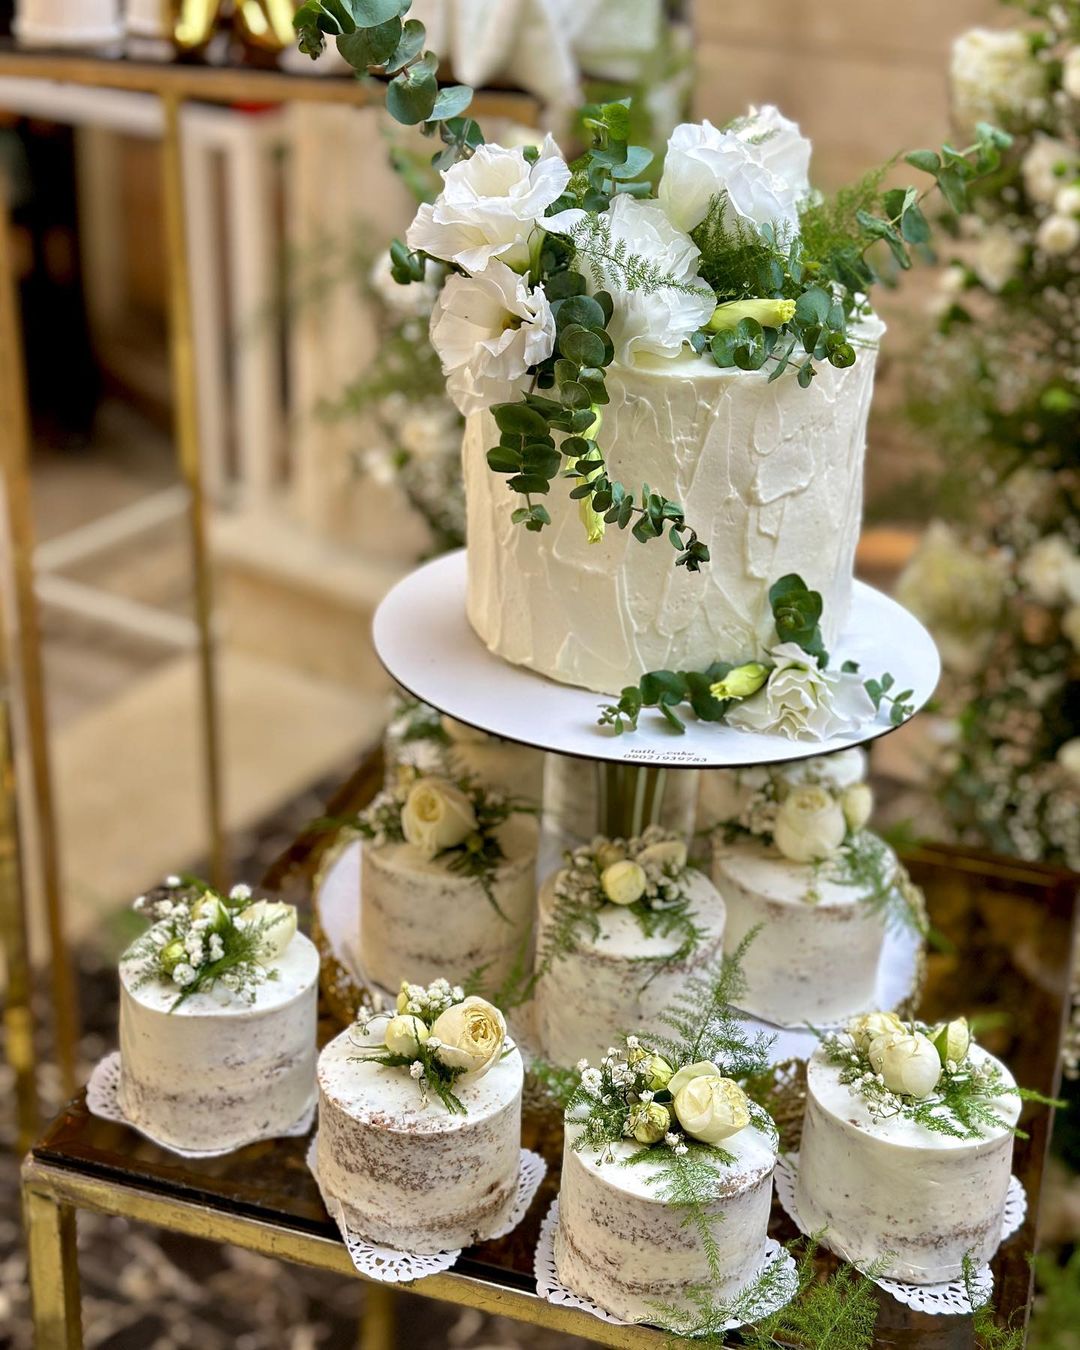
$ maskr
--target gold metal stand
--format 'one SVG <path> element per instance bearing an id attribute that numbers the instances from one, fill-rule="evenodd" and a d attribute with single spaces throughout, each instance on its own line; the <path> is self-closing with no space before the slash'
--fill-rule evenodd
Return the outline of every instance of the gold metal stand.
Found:
<path id="1" fill-rule="evenodd" d="M 29 1270 L 35 1329 L 35 1350 L 81 1350 L 82 1345 L 79 1279 L 76 1245 L 76 1211 L 44 1189 L 26 1186 L 23 1193 L 25 1226 L 27 1234 Z"/>

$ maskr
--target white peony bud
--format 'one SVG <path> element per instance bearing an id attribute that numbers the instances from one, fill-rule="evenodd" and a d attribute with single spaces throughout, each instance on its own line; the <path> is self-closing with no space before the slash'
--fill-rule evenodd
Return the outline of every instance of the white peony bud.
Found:
<path id="1" fill-rule="evenodd" d="M 401 823 L 405 839 L 427 858 L 432 859 L 441 851 L 461 845 L 478 827 L 473 805 L 465 793 L 451 783 L 439 778 L 429 777 L 420 779 L 411 787 L 401 813 Z"/>
<path id="2" fill-rule="evenodd" d="M 847 1023 L 847 1030 L 857 1048 L 865 1053 L 873 1041 L 880 1036 L 904 1031 L 904 1025 L 898 1016 L 891 1012 L 872 1012 L 855 1018 Z"/>
<path id="3" fill-rule="evenodd" d="M 1043 220 L 1036 231 L 1035 240 L 1037 247 L 1049 256 L 1062 256 L 1072 253 L 1080 242 L 1080 222 L 1075 217 L 1054 212 Z"/>
<path id="4" fill-rule="evenodd" d="M 748 1098 L 740 1087 L 731 1079 L 711 1075 L 696 1077 L 680 1088 L 674 1099 L 674 1111 L 686 1134 L 705 1143 L 718 1144 L 746 1127 L 750 1121 Z"/>
<path id="5" fill-rule="evenodd" d="M 825 788 L 815 785 L 806 785 L 792 789 L 780 805 L 774 827 L 774 843 L 783 855 L 795 862 L 808 863 L 826 858 L 835 852 L 843 842 L 847 829 L 847 824 L 841 805 Z"/>
<path id="6" fill-rule="evenodd" d="M 919 1099 L 925 1098 L 934 1090 L 941 1076 L 942 1064 L 938 1051 L 928 1037 L 918 1032 L 893 1032 L 878 1036 L 871 1044 L 868 1053 L 872 1068 L 882 1077 L 885 1086 L 894 1092 Z"/>
<path id="7" fill-rule="evenodd" d="M 642 867 L 653 865 L 665 870 L 680 871 L 687 865 L 687 845 L 681 838 L 660 841 L 647 846 L 638 853 L 636 860 Z"/>
<path id="8" fill-rule="evenodd" d="M 610 902 L 619 905 L 631 905 L 641 898 L 644 893 L 646 885 L 645 872 L 638 862 L 630 860 L 622 860 L 605 868 L 601 877 L 601 884 L 604 894 Z"/>
<path id="9" fill-rule="evenodd" d="M 873 793 L 866 783 L 857 783 L 845 789 L 841 794 L 840 803 L 848 829 L 853 833 L 862 829 L 869 821 L 873 808 Z"/>
<path id="10" fill-rule="evenodd" d="M 415 1058 L 419 1051 L 419 1046 L 429 1038 L 429 1030 L 422 1020 L 414 1016 L 399 1014 L 391 1019 L 385 1029 L 384 1042 L 387 1049 L 393 1054 L 405 1056 L 411 1060 Z"/>
<path id="11" fill-rule="evenodd" d="M 932 1031 L 930 1038 L 938 1053 L 942 1064 L 960 1065 L 968 1055 L 972 1038 L 967 1018 L 961 1017 L 947 1023 L 943 1023 Z"/>

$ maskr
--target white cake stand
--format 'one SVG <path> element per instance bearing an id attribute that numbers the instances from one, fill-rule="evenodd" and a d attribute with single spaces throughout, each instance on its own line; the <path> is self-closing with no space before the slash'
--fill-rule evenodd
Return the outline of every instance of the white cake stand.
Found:
<path id="1" fill-rule="evenodd" d="M 874 740 L 893 729 L 884 713 L 855 734 L 814 742 L 791 741 L 779 735 L 744 732 L 687 716 L 685 734 L 678 734 L 653 710 L 643 710 L 637 731 L 619 735 L 596 724 L 601 706 L 618 699 L 562 684 L 493 655 L 470 627 L 466 615 L 466 554 L 462 550 L 438 557 L 401 580 L 382 601 L 374 618 L 373 635 L 377 655 L 393 678 L 411 694 L 457 720 L 507 740 L 566 755 L 629 766 L 658 769 L 738 767 L 782 762 L 826 754 Z M 835 664 L 854 659 L 868 678 L 890 670 L 900 690 L 912 689 L 911 702 L 919 709 L 931 698 L 940 674 L 940 661 L 930 634 L 907 610 L 875 589 L 856 581 L 850 620 L 832 655 Z"/>

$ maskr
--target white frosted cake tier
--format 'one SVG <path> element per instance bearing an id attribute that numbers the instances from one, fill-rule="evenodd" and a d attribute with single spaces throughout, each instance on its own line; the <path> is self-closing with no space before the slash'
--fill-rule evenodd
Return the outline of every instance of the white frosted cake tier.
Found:
<path id="1" fill-rule="evenodd" d="M 820 1048 L 809 1061 L 806 1105 L 795 1194 L 800 1221 L 809 1233 L 826 1228 L 828 1246 L 861 1267 L 887 1257 L 883 1276 L 916 1283 L 935 1283 L 962 1278 L 964 1255 L 970 1255 L 976 1268 L 991 1259 L 998 1247 L 1012 1163 L 1013 1137 L 1006 1125 L 992 1129 L 978 1142 L 936 1133 L 899 1115 L 875 1122 L 862 1098 L 840 1082 L 840 1069 L 829 1064 Z M 1006 1095 L 995 1104 L 996 1113 L 1011 1127 L 1017 1121 L 1021 1104 L 1015 1095 Z M 971 1052 L 974 1062 L 996 1061 L 977 1046 Z M 1002 1065 L 1007 1084 L 1015 1082 Z"/>
<path id="2" fill-rule="evenodd" d="M 129 1121 L 163 1144 L 189 1150 L 226 1149 L 295 1125 L 312 1103 L 315 1089 L 318 953 L 307 937 L 297 933 L 275 965 L 276 977 L 257 984 L 253 1003 L 219 985 L 192 995 L 172 1011 L 180 990 L 171 982 L 154 979 L 136 987 L 139 963 L 122 957 L 119 1023 L 121 1065 L 120 1104 Z"/>
<path id="3" fill-rule="evenodd" d="M 597 835 L 607 833 L 607 823 L 601 819 L 601 763 L 557 754 L 546 754 L 543 803 L 545 825 L 564 840 L 585 843 Z M 693 832 L 698 788 L 698 772 L 690 769 L 664 771 L 657 811 L 643 817 L 641 825 L 656 824 L 685 837 Z"/>
<path id="4" fill-rule="evenodd" d="M 752 1125 L 722 1143 L 734 1162 L 719 1167 L 722 1177 L 715 1196 L 704 1203 L 718 1247 L 722 1276 L 718 1283 L 712 1279 L 696 1226 L 686 1223 L 686 1212 L 661 1200 L 662 1173 L 645 1162 L 626 1167 L 623 1160 L 641 1147 L 629 1141 L 611 1145 L 612 1161 L 602 1161 L 599 1151 L 572 1149 L 578 1130 L 567 1120 L 554 1255 L 559 1281 L 573 1292 L 589 1298 L 612 1315 L 631 1322 L 656 1321 L 660 1304 L 689 1309 L 688 1288 L 705 1283 L 716 1298 L 733 1296 L 755 1276 L 759 1268 L 769 1220 L 776 1153 L 775 1141 Z"/>
<path id="5" fill-rule="evenodd" d="M 494 990 L 509 973 L 532 926 L 536 889 L 537 822 L 533 816 L 513 815 L 495 832 L 505 855 L 492 879 L 492 890 L 503 918 L 496 911 L 477 878 L 449 870 L 444 860 L 430 860 L 409 843 L 363 844 L 361 886 L 360 957 L 365 977 L 385 989 L 396 991 L 403 979 L 425 985 L 440 977 L 462 984 L 484 965 L 483 984 Z"/>
<path id="6" fill-rule="evenodd" d="M 723 955 L 724 904 L 711 882 L 702 873 L 690 870 L 685 874 L 695 922 L 703 931 L 702 940 L 690 956 L 676 963 L 669 960 L 682 942 L 678 935 L 646 937 L 634 916 L 625 909 L 607 904 L 596 913 L 601 933 L 595 938 L 587 929 L 578 932 L 576 949 L 554 960 L 538 980 L 534 996 L 535 1032 L 542 1058 L 566 1069 L 584 1058 L 595 1066 L 623 1034 L 658 1030 L 658 1017 L 684 988 L 687 977 L 716 963 Z M 556 872 L 545 881 L 539 896 L 537 951 L 542 952 L 554 918 Z"/>
<path id="7" fill-rule="evenodd" d="M 588 543 L 577 505 L 559 482 L 543 500 L 553 522 L 537 534 L 511 522 L 517 498 L 487 465 L 486 453 L 500 438 L 490 412 L 474 414 L 466 422 L 462 459 L 467 507 L 469 621 L 490 651 L 560 681 L 601 692 L 620 689 L 656 669 L 704 669 L 712 660 L 755 660 L 776 638 L 767 590 L 779 578 L 795 571 L 824 598 L 824 641 L 829 648 L 843 629 L 850 607 L 854 554 L 861 526 L 863 458 L 876 352 L 869 346 L 846 371 L 821 363 L 812 386 L 802 390 L 791 373 L 769 384 L 767 371 L 726 370 L 690 353 L 642 367 L 610 367 L 600 440 L 612 476 L 636 493 L 644 482 L 683 505 L 687 519 L 710 549 L 711 559 L 696 575 L 675 564 L 675 551 L 665 537 L 643 544 L 611 525 L 601 543 Z M 875 341 L 884 328 L 876 322 L 865 331 Z"/>
<path id="8" fill-rule="evenodd" d="M 727 906 L 725 949 L 730 954 L 753 928 L 762 927 L 743 956 L 742 967 L 747 989 L 737 1000 L 743 1010 L 778 1026 L 833 1024 L 874 1007 L 879 962 L 885 939 L 885 921 L 880 909 L 869 905 L 861 888 L 828 880 L 828 868 L 792 862 L 757 840 L 739 841 L 729 844 L 718 841 L 714 847 L 712 877 Z"/>
<path id="9" fill-rule="evenodd" d="M 447 762 L 452 776 L 466 775 L 477 780 L 486 787 L 510 797 L 522 798 L 539 807 L 543 796 L 544 754 L 539 750 L 499 738 L 446 718 L 444 724 L 450 737 L 450 744 L 447 748 Z"/>
<path id="10" fill-rule="evenodd" d="M 319 1105 L 317 1167 L 321 1187 L 342 1204 L 349 1225 L 375 1243 L 414 1253 L 432 1253 L 467 1246 L 495 1232 L 509 1215 L 516 1198 L 520 1159 L 523 1068 L 520 1053 L 512 1049 L 483 1078 L 454 1088 L 468 1114 L 450 1113 L 432 1093 L 425 1105 L 417 1083 L 404 1068 L 390 1068 L 358 1059 L 372 1050 L 359 1028 L 353 1026 L 335 1038 L 320 1054 L 318 1064 Z"/>

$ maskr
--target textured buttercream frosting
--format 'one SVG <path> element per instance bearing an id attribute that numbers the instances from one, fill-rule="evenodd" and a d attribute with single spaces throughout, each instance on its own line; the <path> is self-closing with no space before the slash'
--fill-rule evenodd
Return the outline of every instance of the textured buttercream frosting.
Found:
<path id="1" fill-rule="evenodd" d="M 712 877 L 727 906 L 725 948 L 729 955 L 752 929 L 762 926 L 741 961 L 747 989 L 737 999 L 743 1010 L 779 1026 L 835 1023 L 874 1007 L 878 965 L 886 933 L 882 912 L 868 904 L 861 888 L 829 880 L 828 864 L 821 867 L 793 862 L 757 840 L 738 840 L 729 844 L 718 840 L 714 849 Z"/>
<path id="2" fill-rule="evenodd" d="M 486 463 L 486 452 L 500 436 L 488 411 L 468 418 L 462 447 L 468 539 L 467 617 L 494 654 L 564 682 L 612 694 L 655 669 L 702 669 L 715 659 L 743 661 L 757 657 L 776 639 L 767 591 L 776 579 L 795 571 L 824 597 L 824 642 L 831 647 L 849 615 L 854 554 L 860 528 L 865 430 L 872 390 L 875 350 L 870 346 L 844 371 L 820 363 L 812 386 L 802 390 L 791 372 L 769 384 L 767 371 L 724 370 L 692 354 L 631 369 L 616 365 L 609 368 L 601 437 L 610 473 L 637 494 L 644 482 L 683 505 L 687 519 L 710 549 L 711 560 L 697 575 L 675 566 L 675 552 L 665 538 L 643 544 L 611 525 L 600 543 L 588 544 L 576 504 L 558 481 L 544 500 L 553 523 L 535 534 L 510 521 L 517 498 Z M 876 341 L 883 327 L 875 320 L 863 326 L 864 338 Z"/>
<path id="3" fill-rule="evenodd" d="M 1012 1163 L 1013 1137 L 1006 1125 L 989 1130 L 981 1140 L 963 1140 L 934 1132 L 899 1115 L 874 1121 L 863 1099 L 840 1081 L 840 1069 L 828 1063 L 820 1048 L 809 1061 L 807 1096 L 795 1197 L 798 1213 L 807 1232 L 826 1228 L 828 1245 L 861 1267 L 885 1258 L 884 1276 L 922 1284 L 961 1278 L 965 1254 L 978 1266 L 991 1258 L 998 1247 Z M 1011 1127 L 1019 1117 L 1020 1102 L 1016 1095 L 1005 1095 L 995 1105 L 996 1113 Z M 975 1064 L 995 1060 L 978 1046 L 970 1052 Z M 1015 1081 L 1001 1065 L 1007 1084 Z"/>
<path id="4" fill-rule="evenodd" d="M 681 944 L 681 935 L 645 935 L 633 914 L 622 908 L 608 904 L 598 911 L 599 937 L 583 928 L 577 935 L 575 949 L 554 960 L 537 982 L 534 999 L 536 1033 L 544 1058 L 561 1067 L 570 1067 L 584 1057 L 595 1065 L 623 1035 L 653 1025 L 684 988 L 687 977 L 715 963 L 723 954 L 724 904 L 711 882 L 702 873 L 690 870 L 684 875 L 694 921 L 704 934 L 695 951 L 679 962 L 669 960 Z M 537 939 L 538 952 L 542 952 L 553 921 L 557 873 L 547 879 L 540 892 Z"/>
<path id="5" fill-rule="evenodd" d="M 127 954 L 120 962 L 120 1104 L 128 1119 L 164 1144 L 191 1150 L 229 1148 L 293 1126 L 312 1104 L 315 1088 L 318 954 L 310 940 L 297 933 L 272 968 L 276 975 L 257 984 L 253 1002 L 219 984 L 191 995 L 171 1012 L 180 992 L 174 983 L 155 978 L 140 984 L 138 976 L 144 962 Z"/>
<path id="6" fill-rule="evenodd" d="M 617 833 L 600 815 L 601 788 L 600 776 L 612 768 L 608 763 L 549 753 L 545 757 L 543 804 L 545 825 L 565 841 L 586 842 L 598 834 Z M 677 834 L 688 836 L 693 832 L 698 788 L 698 771 L 689 769 L 663 770 L 663 782 L 655 818 L 644 818 L 641 825 L 656 824 Z"/>
<path id="7" fill-rule="evenodd" d="M 645 1162 L 626 1167 L 623 1161 L 641 1147 L 628 1141 L 611 1145 L 611 1161 L 604 1161 L 599 1151 L 572 1148 L 578 1129 L 567 1120 L 557 1229 L 553 1246 L 559 1281 L 573 1292 L 590 1298 L 609 1313 L 628 1321 L 656 1321 L 659 1305 L 673 1305 L 689 1310 L 688 1288 L 705 1283 L 716 1298 L 730 1297 L 751 1281 L 760 1267 L 769 1219 L 776 1152 L 774 1140 L 752 1125 L 723 1142 L 722 1148 L 734 1157 L 732 1164 L 718 1166 L 722 1177 L 713 1196 L 705 1201 L 706 1213 L 719 1220 L 711 1227 L 719 1249 L 721 1279 L 712 1280 L 696 1226 L 686 1223 L 686 1212 L 663 1201 L 660 1169 Z"/>
<path id="8" fill-rule="evenodd" d="M 513 815 L 495 831 L 505 856 L 491 880 L 493 892 L 504 919 L 497 913 L 477 879 L 450 870 L 443 859 L 430 860 L 409 843 L 389 843 L 378 848 L 365 841 L 362 849 L 360 919 L 360 958 L 365 976 L 381 987 L 395 992 L 404 978 L 423 985 L 441 977 L 463 984 L 483 965 L 485 988 L 496 988 L 509 973 L 530 933 L 535 905 L 538 828 L 533 816 Z"/>
<path id="9" fill-rule="evenodd" d="M 342 1204 L 348 1224 L 373 1242 L 416 1253 L 429 1253 L 467 1246 L 493 1233 L 508 1218 L 516 1197 L 521 1145 L 522 1060 L 517 1049 L 510 1050 L 482 1079 L 453 1088 L 468 1114 L 450 1113 L 432 1093 L 425 1104 L 418 1085 L 405 1068 L 387 1068 L 361 1058 L 373 1049 L 357 1026 L 340 1033 L 321 1053 L 318 1064 L 319 1108 L 317 1167 L 321 1187 Z"/>

